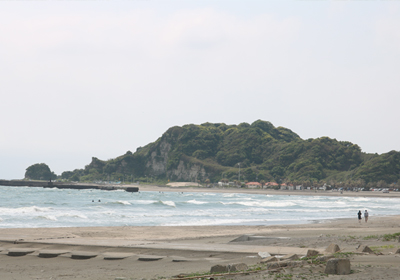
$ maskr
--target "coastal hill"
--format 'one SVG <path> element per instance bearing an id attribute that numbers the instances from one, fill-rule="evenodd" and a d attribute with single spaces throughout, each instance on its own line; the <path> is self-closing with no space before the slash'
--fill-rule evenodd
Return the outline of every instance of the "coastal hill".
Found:
<path id="1" fill-rule="evenodd" d="M 224 179 L 232 181 L 239 180 L 239 172 L 241 181 L 275 181 L 279 183 L 287 182 L 309 184 L 325 182 L 332 184 L 343 182 L 350 184 L 365 185 L 388 184 L 400 182 L 400 152 L 392 151 L 381 155 L 363 153 L 358 145 L 345 141 L 340 141 L 326 137 L 305 140 L 289 129 L 282 127 L 276 127 L 268 121 L 257 120 L 251 124 L 227 125 L 223 123 L 206 123 L 199 125 L 191 124 L 171 127 L 156 141 L 138 149 L 133 153 L 129 151 L 125 154 L 113 159 L 105 161 L 93 157 L 92 162 L 83 169 L 63 172 L 61 178 L 73 181 L 169 181 L 183 181 L 214 182 Z"/>

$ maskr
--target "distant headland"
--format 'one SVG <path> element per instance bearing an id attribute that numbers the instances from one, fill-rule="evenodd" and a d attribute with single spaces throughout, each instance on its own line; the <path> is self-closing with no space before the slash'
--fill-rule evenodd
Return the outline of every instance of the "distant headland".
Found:
<path id="1" fill-rule="evenodd" d="M 27 168 L 24 178 L 37 179 L 55 179 L 71 182 L 101 182 L 120 181 L 124 183 L 140 182 L 165 184 L 171 181 L 188 181 L 208 184 L 223 181 L 235 182 L 236 186 L 248 182 L 272 182 L 307 186 L 330 185 L 334 187 L 349 187 L 356 186 L 368 188 L 396 186 L 400 188 L 400 151 L 392 151 L 382 154 L 370 154 L 363 152 L 357 144 L 325 137 L 305 140 L 288 128 L 278 127 L 267 121 L 259 120 L 252 123 L 241 123 L 237 125 L 227 125 L 223 123 L 204 123 L 200 125 L 191 124 L 171 127 L 155 141 L 143 147 L 137 148 L 136 152 L 127 151 L 125 154 L 109 160 L 103 160 L 93 157 L 91 162 L 83 168 L 64 172 L 60 175 L 54 174 L 46 164 L 35 164 Z"/>

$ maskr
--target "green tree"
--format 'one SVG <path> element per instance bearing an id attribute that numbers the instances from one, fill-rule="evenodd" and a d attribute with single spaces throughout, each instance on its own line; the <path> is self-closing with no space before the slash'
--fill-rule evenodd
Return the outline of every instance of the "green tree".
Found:
<path id="1" fill-rule="evenodd" d="M 40 163 L 29 166 L 26 170 L 25 175 L 26 180 L 27 179 L 38 180 L 49 180 L 56 179 L 57 175 L 52 172 L 49 167 L 49 166 L 44 163 Z"/>

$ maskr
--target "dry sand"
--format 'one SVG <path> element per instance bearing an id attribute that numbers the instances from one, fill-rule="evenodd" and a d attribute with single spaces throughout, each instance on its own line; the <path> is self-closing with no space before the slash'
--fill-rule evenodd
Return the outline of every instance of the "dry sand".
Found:
<path id="1" fill-rule="evenodd" d="M 394 254 L 400 245 L 397 240 L 383 241 L 382 235 L 400 232 L 400 216 L 378 217 L 371 216 L 368 222 L 359 224 L 356 219 L 344 219 L 312 224 L 271 226 L 214 226 L 180 227 L 110 227 L 15 229 L 0 229 L 0 279 L 111 279 L 168 279 L 192 273 L 207 273 L 213 265 L 224 264 L 245 263 L 250 266 L 255 265 L 262 261 L 257 252 L 268 252 L 272 254 L 283 255 L 293 253 L 304 254 L 310 247 L 322 251 L 331 243 L 339 244 L 342 253 L 357 253 L 356 248 L 360 245 L 368 245 L 378 254 L 346 254 L 350 257 L 353 274 L 347 275 L 327 276 L 323 274 L 325 264 L 313 265 L 308 264 L 298 268 L 284 268 L 274 273 L 266 270 L 254 273 L 213 277 L 216 279 L 400 279 L 400 254 Z M 141 187 L 141 191 L 149 190 L 166 191 L 203 191 L 205 189 Z M 240 242 L 229 242 L 242 235 L 264 236 L 269 238 Z M 31 252 L 23 256 L 8 256 L 17 250 Z M 39 257 L 48 253 L 59 254 L 55 257 L 47 258 Z M 236 190 L 207 189 L 207 191 L 244 191 Z M 367 195 L 371 192 L 360 192 L 351 195 Z M 245 190 L 249 192 L 266 192 L 263 190 Z M 90 255 L 90 259 L 75 259 Z M 271 191 L 276 194 L 281 192 Z M 387 195 L 378 193 L 379 196 Z"/>

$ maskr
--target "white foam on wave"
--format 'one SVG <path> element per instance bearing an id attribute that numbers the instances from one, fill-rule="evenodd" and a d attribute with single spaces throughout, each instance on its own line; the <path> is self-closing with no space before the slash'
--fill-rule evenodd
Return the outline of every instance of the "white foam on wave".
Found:
<path id="1" fill-rule="evenodd" d="M 153 217 L 151 218 L 158 217 L 173 217 L 176 215 L 170 214 L 152 214 L 154 215 L 150 214 L 144 214 L 139 216 L 146 217 Z"/>
<path id="2" fill-rule="evenodd" d="M 129 205 L 131 205 L 131 203 L 127 201 L 117 201 L 116 204 Z"/>
<path id="3" fill-rule="evenodd" d="M 199 201 L 198 201 L 194 199 L 192 200 L 187 201 L 187 203 L 188 203 L 199 205 L 206 204 L 209 202 Z"/>
<path id="4" fill-rule="evenodd" d="M 175 207 L 176 207 L 175 203 L 172 201 L 160 201 L 160 203 L 161 203 L 168 206 Z"/>
<path id="5" fill-rule="evenodd" d="M 0 208 L 1 213 L 6 214 L 27 214 L 39 212 L 47 212 L 52 210 L 52 208 L 48 207 L 43 207 L 32 206 L 28 207 L 10 208 Z"/>
<path id="6" fill-rule="evenodd" d="M 51 215 L 40 215 L 42 216 L 37 216 L 38 219 L 43 219 L 47 220 L 56 221 L 58 220 L 55 216 Z"/>
<path id="7" fill-rule="evenodd" d="M 248 208 L 240 210 L 243 212 L 258 213 L 263 214 L 277 211 L 281 211 L 282 210 L 275 209 L 271 209 L 260 207 L 251 207 L 253 208 Z"/>
<path id="8" fill-rule="evenodd" d="M 65 213 L 60 216 L 64 217 L 68 217 L 77 218 L 83 219 L 87 219 L 89 218 L 85 215 L 81 214 L 67 213 Z"/>
<path id="9" fill-rule="evenodd" d="M 198 195 L 200 194 L 200 196 L 215 196 L 218 194 L 214 193 L 195 193 Z"/>
<path id="10" fill-rule="evenodd" d="M 154 204 L 160 202 L 157 200 L 135 200 L 134 204 L 140 204 L 145 205 Z"/>
<path id="11" fill-rule="evenodd" d="M 296 204 L 292 202 L 287 202 L 267 201 L 246 201 L 244 202 L 220 202 L 224 205 L 241 205 L 251 207 L 284 207 L 295 206 Z"/>

